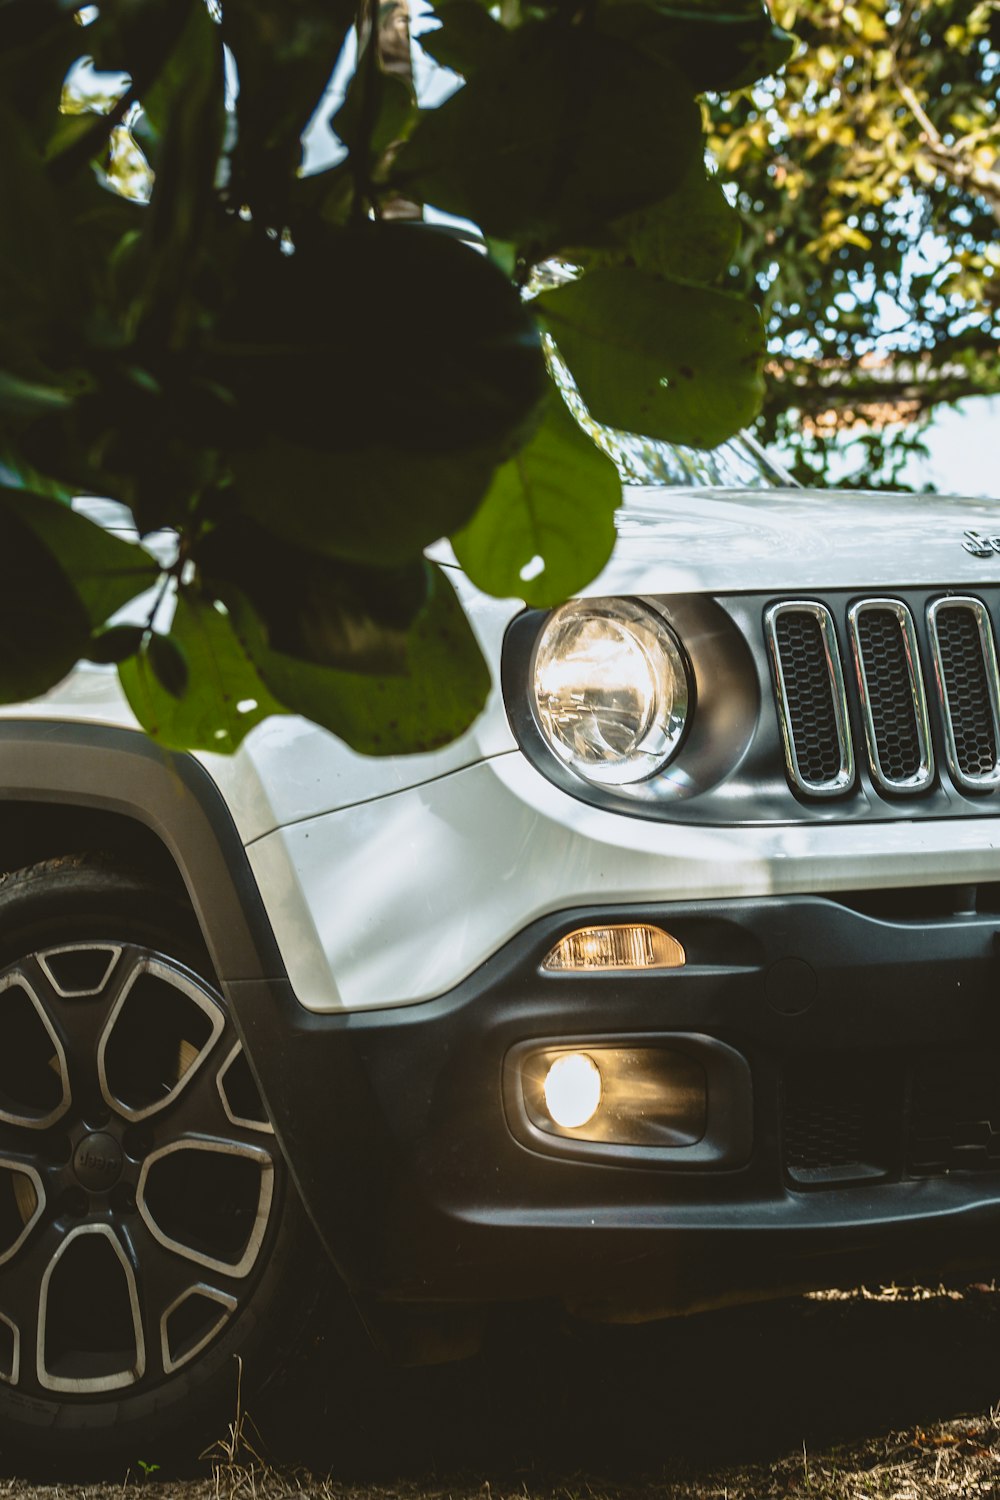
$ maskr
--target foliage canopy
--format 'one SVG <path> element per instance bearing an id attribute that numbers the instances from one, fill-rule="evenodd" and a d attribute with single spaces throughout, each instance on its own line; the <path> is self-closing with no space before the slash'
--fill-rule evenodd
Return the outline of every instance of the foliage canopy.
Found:
<path id="1" fill-rule="evenodd" d="M 544 339 L 552 338 L 598 420 L 696 445 L 717 443 L 755 415 L 762 393 L 763 328 L 748 301 L 716 285 L 734 242 L 735 216 L 706 176 L 699 92 L 745 84 L 781 64 L 790 46 L 759 0 L 503 0 L 440 0 L 427 46 L 466 80 L 439 109 L 424 111 L 380 58 L 376 0 L 236 0 L 100 0 L 0 0 L 0 532 L 6 576 L 0 698 L 10 701 L 48 690 L 80 656 L 115 665 L 138 720 L 166 746 L 229 750 L 267 712 L 301 711 L 366 753 L 427 749 L 463 731 L 483 704 L 489 676 L 446 574 L 422 556 L 427 543 L 452 535 L 467 574 L 488 591 L 552 604 L 589 581 L 609 554 L 619 491 L 614 469 L 564 410 L 547 373 Z M 348 156 L 323 172 L 304 173 L 302 134 L 322 103 L 336 59 L 356 43 L 358 63 L 332 124 Z M 70 497 L 91 494 L 124 501 L 144 537 L 167 529 L 179 538 L 177 559 L 165 565 L 70 509 Z M 488 237 L 488 256 L 447 232 L 392 221 L 388 206 L 402 198 L 475 221 Z M 534 268 L 557 256 L 585 268 L 572 284 L 531 296 Z"/>
<path id="2" fill-rule="evenodd" d="M 865 460 L 853 482 L 893 484 L 934 405 L 974 394 L 1000 392 L 1000 2 L 991 0 L 775 0 L 775 15 L 802 43 L 779 78 L 712 105 L 712 143 L 723 174 L 735 183 L 744 229 L 736 284 L 762 301 L 775 358 L 765 404 L 765 436 L 789 429 L 813 431 L 813 443 L 796 440 L 800 480 L 824 474 L 831 432 L 858 417 L 873 425 L 864 440 Z M 913 425 L 879 431 L 886 420 L 901 417 Z"/>

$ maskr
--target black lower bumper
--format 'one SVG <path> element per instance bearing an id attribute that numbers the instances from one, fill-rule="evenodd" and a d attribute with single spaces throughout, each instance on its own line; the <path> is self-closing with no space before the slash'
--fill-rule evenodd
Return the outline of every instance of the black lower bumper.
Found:
<path id="1" fill-rule="evenodd" d="M 970 894 L 899 892 L 871 898 L 797 898 L 566 912 L 535 923 L 450 994 L 428 1003 L 363 1014 L 319 1016 L 303 1010 L 287 988 L 252 982 L 229 987 L 248 1049 L 304 1199 L 348 1283 L 371 1298 L 399 1301 L 483 1301 L 554 1297 L 597 1315 L 641 1317 L 739 1298 L 880 1278 L 943 1277 L 1000 1260 L 1000 988 L 995 948 L 1000 912 L 958 912 Z M 708 1119 L 743 1134 L 707 1164 L 678 1152 L 596 1161 L 526 1137 L 511 1107 L 511 1059 L 527 1041 L 580 1042 L 596 1037 L 726 1047 L 745 1061 L 746 1108 L 730 1109 L 732 1075 L 709 1076 Z M 687 966 L 663 973 L 588 975 L 542 973 L 541 962 L 558 937 L 581 925 L 625 919 L 661 924 L 685 946 Z"/>

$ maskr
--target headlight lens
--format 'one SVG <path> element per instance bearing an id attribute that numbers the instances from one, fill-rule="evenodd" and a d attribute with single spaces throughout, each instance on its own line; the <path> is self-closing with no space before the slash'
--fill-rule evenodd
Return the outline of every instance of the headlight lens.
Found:
<path id="1" fill-rule="evenodd" d="M 532 678 L 534 718 L 554 754 L 581 777 L 596 784 L 619 785 L 647 778 L 667 762 L 680 744 L 688 714 L 688 681 L 682 654 L 665 620 L 649 606 L 627 599 L 576 600 L 556 610 L 546 623 L 536 646 Z"/>

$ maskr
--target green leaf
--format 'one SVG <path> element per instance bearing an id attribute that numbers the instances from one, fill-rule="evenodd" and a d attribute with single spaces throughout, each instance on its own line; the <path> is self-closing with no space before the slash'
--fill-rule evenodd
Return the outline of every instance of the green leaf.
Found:
<path id="1" fill-rule="evenodd" d="M 272 438 L 265 447 L 235 453 L 233 467 L 241 510 L 276 536 L 329 557 L 376 565 L 399 566 L 466 522 L 476 509 L 504 452 L 492 443 L 448 452 L 427 452 L 391 445 L 389 428 L 384 442 L 341 452 L 326 452 Z"/>
<path id="2" fill-rule="evenodd" d="M 98 76 L 104 73 L 107 89 L 106 108 L 111 109 L 111 97 L 126 107 L 115 114 L 130 116 L 128 105 L 141 100 L 143 113 L 133 122 L 144 147 L 157 153 L 169 128 L 176 144 L 181 117 L 201 110 L 203 94 L 193 39 L 200 33 L 203 38 L 211 21 L 203 0 L 114 0 L 100 7 L 100 14 L 77 45 L 85 46 Z M 51 178 L 63 184 L 93 178 L 89 167 L 100 159 L 106 166 L 114 119 L 102 113 L 54 120 L 46 145 Z M 115 172 L 107 180 L 114 185 Z M 123 128 L 131 134 L 132 123 Z"/>
<path id="3" fill-rule="evenodd" d="M 125 624 L 111 627 L 98 633 L 93 637 L 86 654 L 87 660 L 100 664 L 119 664 L 138 653 L 142 646 L 146 633 L 145 627 Z"/>
<path id="4" fill-rule="evenodd" d="M 518 263 L 518 253 L 517 246 L 509 242 L 493 239 L 486 239 L 488 255 L 501 271 L 512 280 L 516 278 Z"/>
<path id="5" fill-rule="evenodd" d="M 16 503 L 16 491 L 0 490 L 0 556 L 3 570 L 0 586 L 0 702 L 17 702 L 41 696 L 64 678 L 87 648 L 91 628 L 77 592 L 49 550 L 25 522 Z"/>
<path id="6" fill-rule="evenodd" d="M 162 688 L 175 699 L 182 698 L 188 685 L 189 675 L 187 660 L 183 649 L 172 635 L 152 633 L 146 642 L 145 651 L 153 675 Z"/>
<path id="7" fill-rule="evenodd" d="M 0 205 L 0 329 L 6 342 L 16 330 L 32 344 L 38 343 L 38 330 L 65 311 L 67 258 L 58 201 L 46 176 L 41 153 L 26 126 L 0 92 Z"/>
<path id="8" fill-rule="evenodd" d="M 203 579 L 224 599 L 233 585 L 248 598 L 257 613 L 272 648 L 305 661 L 349 671 L 389 675 L 405 670 L 406 632 L 429 598 L 430 568 L 418 554 L 399 567 L 360 566 L 324 556 L 308 546 L 298 547 L 278 539 L 251 521 L 229 517 L 200 540 L 193 554 Z"/>
<path id="9" fill-rule="evenodd" d="M 763 397 L 764 332 L 759 315 L 749 303 L 735 295 L 686 283 L 661 280 L 634 269 L 599 269 L 576 281 L 542 294 L 536 304 L 594 419 L 607 426 L 671 442 L 710 449 L 731 436 L 756 415 Z"/>
<path id="10" fill-rule="evenodd" d="M 188 666 L 188 682 L 178 698 L 161 687 L 146 656 L 133 657 L 119 665 L 119 678 L 133 712 L 148 734 L 164 747 L 183 750 L 208 750 L 232 754 L 250 730 L 269 716 L 287 711 L 269 693 L 237 637 L 230 617 L 221 606 L 186 590 L 179 597 L 170 636 L 183 652 Z"/>
<path id="11" fill-rule="evenodd" d="M 717 180 L 705 176 L 701 164 L 668 198 L 610 224 L 608 237 L 615 247 L 593 258 L 592 264 L 620 263 L 623 259 L 642 270 L 677 279 L 708 282 L 725 273 L 737 252 L 740 239 L 740 221 L 736 210 L 729 205 Z"/>
<path id="12" fill-rule="evenodd" d="M 470 579 L 485 592 L 501 597 L 520 597 L 531 606 L 548 607 L 563 601 L 593 579 L 609 557 L 615 541 L 614 513 L 621 503 L 621 484 L 614 466 L 581 429 L 557 392 L 553 390 L 546 419 L 530 443 L 496 472 L 488 494 L 469 524 L 451 539 L 456 555 Z"/>
<path id="13" fill-rule="evenodd" d="M 530 436 L 549 385 L 534 314 L 490 260 L 450 236 L 423 227 L 368 223 L 348 229 L 320 228 L 286 257 L 267 241 L 249 251 L 212 353 L 213 377 L 236 397 L 240 420 L 231 445 L 235 503 L 274 533 L 332 556 L 376 563 L 399 563 L 468 520 L 486 489 L 493 467 Z M 331 370 L 346 374 L 332 386 Z"/>
<path id="14" fill-rule="evenodd" d="M 71 503 L 75 495 L 62 482 L 42 473 L 25 459 L 19 449 L 9 444 L 0 448 L 0 489 L 22 490 L 31 492 L 43 498 L 54 499 L 65 505 Z"/>
<path id="15" fill-rule="evenodd" d="M 234 53 L 240 81 L 238 108 L 239 133 L 230 158 L 233 201 L 246 204 L 267 223 L 285 223 L 284 211 L 303 159 L 302 135 L 320 104 L 345 39 L 355 20 L 355 0 L 228 0 L 223 7 L 222 36 Z"/>
<path id="16" fill-rule="evenodd" d="M 113 0 L 101 7 L 98 18 L 82 35 L 79 50 L 85 50 L 92 58 L 96 71 L 108 73 L 123 72 L 141 81 L 144 99 L 151 97 L 155 80 L 163 68 L 170 66 L 172 53 L 180 34 L 201 0 Z"/>
<path id="17" fill-rule="evenodd" d="M 434 13 L 442 23 L 438 30 L 420 32 L 419 45 L 439 63 L 466 77 L 498 58 L 506 40 L 505 29 L 475 0 L 438 0 L 434 7 Z"/>
<path id="18" fill-rule="evenodd" d="M 626 44 L 584 29 L 533 25 L 511 35 L 498 58 L 475 73 L 465 86 L 438 108 L 426 112 L 396 161 L 392 180 L 403 193 L 475 222 L 491 237 L 553 249 L 584 238 L 592 226 L 665 197 L 700 153 L 700 115 L 682 75 L 654 64 Z"/>
<path id="19" fill-rule="evenodd" d="M 191 290 L 204 257 L 217 206 L 215 183 L 225 128 L 223 52 L 220 28 L 212 20 L 205 4 L 195 4 L 167 64 L 163 69 L 147 106 L 163 121 L 152 160 L 155 180 L 139 243 L 138 260 L 143 264 L 144 274 L 137 302 L 147 338 L 152 332 L 164 338 L 169 346 L 178 347 L 186 342 L 197 314 Z"/>
<path id="20" fill-rule="evenodd" d="M 347 228 L 317 225 L 297 240 L 294 255 L 285 255 L 269 240 L 248 242 L 235 272 L 231 298 L 210 347 L 215 378 L 240 402 L 247 445 L 253 447 L 268 428 L 288 441 L 331 451 L 390 441 L 400 447 L 449 452 L 492 440 L 513 445 L 534 421 L 548 384 L 535 318 L 508 280 L 489 259 L 451 235 L 429 227 L 369 221 Z M 345 378 L 331 385 L 332 370 L 344 370 Z"/>
<path id="21" fill-rule="evenodd" d="M 97 129 L 93 113 L 83 109 L 80 113 L 60 113 L 54 123 L 46 148 L 46 162 L 56 160 L 65 153 L 78 151 L 83 143 L 93 143 L 97 137 Z"/>
<path id="22" fill-rule="evenodd" d="M 0 370 L 0 414 L 13 418 L 34 416 L 65 409 L 71 404 L 71 398 L 63 391 L 57 388 L 21 378 L 9 371 Z"/>
<path id="23" fill-rule="evenodd" d="M 789 59 L 796 39 L 774 24 L 762 0 L 727 0 L 698 7 L 661 0 L 649 5 L 629 0 L 605 0 L 598 10 L 598 27 L 606 34 L 624 38 L 642 49 L 654 62 L 679 67 L 697 93 L 736 90 L 776 71 Z"/>
<path id="24" fill-rule="evenodd" d="M 117 537 L 60 501 L 19 489 L 0 485 L 0 499 L 7 514 L 16 517 L 70 576 L 89 624 L 88 631 L 101 627 L 109 617 L 134 597 L 152 587 L 159 575 L 158 563 L 139 545 Z"/>
<path id="25" fill-rule="evenodd" d="M 359 753 L 381 756 L 425 752 L 439 748 L 467 730 L 482 708 L 491 684 L 488 671 L 466 617 L 443 570 L 432 568 L 430 596 L 407 635 L 407 669 L 404 675 L 382 676 L 348 672 L 305 662 L 271 649 L 253 607 L 235 592 L 230 600 L 239 635 L 269 688 L 290 711 L 300 713 L 334 733 Z"/>
<path id="26" fill-rule="evenodd" d="M 366 144 L 363 138 L 364 112 L 363 106 L 365 87 L 374 87 L 376 96 L 371 106 L 371 133 L 367 143 L 369 160 L 376 160 L 391 146 L 403 138 L 416 111 L 415 100 L 411 89 L 402 78 L 379 69 L 372 74 L 364 72 L 359 66 L 349 85 L 343 104 L 331 122 L 334 132 L 353 154 L 361 151 Z"/>
<path id="27" fill-rule="evenodd" d="M 63 82 L 71 65 L 84 49 L 82 34 L 72 13 L 76 7 L 53 0 L 5 0 L 0 7 L 0 94 L 28 125 L 37 144 L 41 146 L 51 129 L 59 104 Z M 9 147 L 4 135 L 4 155 Z"/>

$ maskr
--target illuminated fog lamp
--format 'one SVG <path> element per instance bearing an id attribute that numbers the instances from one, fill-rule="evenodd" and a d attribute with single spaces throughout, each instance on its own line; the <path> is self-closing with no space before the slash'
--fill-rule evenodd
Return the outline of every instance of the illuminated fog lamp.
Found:
<path id="1" fill-rule="evenodd" d="M 684 948 L 677 940 L 658 927 L 635 923 L 581 928 L 564 936 L 552 949 L 543 961 L 543 970 L 561 972 L 576 971 L 675 969 L 685 966 L 686 958 Z"/>
<path id="2" fill-rule="evenodd" d="M 544 1081 L 543 1090 L 546 1107 L 554 1123 L 562 1129 L 578 1128 L 588 1123 L 600 1108 L 603 1089 L 601 1071 L 587 1054 L 574 1052 L 561 1054 L 550 1066 Z"/>

